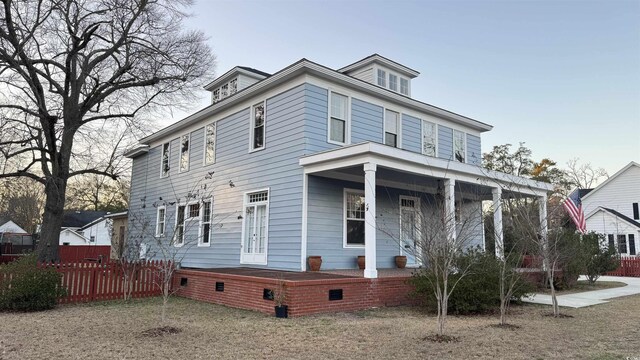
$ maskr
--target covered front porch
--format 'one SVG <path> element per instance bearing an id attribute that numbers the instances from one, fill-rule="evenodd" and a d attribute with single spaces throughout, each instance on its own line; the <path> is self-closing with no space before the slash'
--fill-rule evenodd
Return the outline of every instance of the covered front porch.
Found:
<path id="1" fill-rule="evenodd" d="M 484 246 L 484 229 L 482 219 L 482 201 L 491 201 L 495 226 L 496 254 L 502 257 L 502 213 L 500 209 L 502 199 L 521 196 L 538 197 L 540 206 L 541 233 L 546 235 L 546 196 L 552 185 L 485 169 L 478 166 L 435 158 L 375 143 L 368 142 L 311 155 L 301 159 L 300 164 L 304 169 L 303 194 L 303 217 L 301 262 L 303 271 L 307 270 L 307 256 L 323 255 L 323 269 L 334 270 L 354 268 L 357 255 L 365 255 L 364 278 L 378 278 L 380 269 L 393 267 L 392 259 L 394 255 L 406 255 L 418 267 L 420 259 L 416 259 L 415 238 L 411 249 L 411 237 L 420 236 L 405 224 L 417 214 L 427 219 L 441 217 L 452 219 L 446 229 L 446 236 L 450 239 L 462 236 L 469 236 L 469 246 Z M 417 211 L 410 213 L 412 207 Z"/>

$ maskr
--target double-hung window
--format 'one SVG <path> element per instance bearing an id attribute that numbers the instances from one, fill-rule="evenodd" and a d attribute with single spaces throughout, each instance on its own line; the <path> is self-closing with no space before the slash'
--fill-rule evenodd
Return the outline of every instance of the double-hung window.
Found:
<path id="1" fill-rule="evenodd" d="M 170 170 L 170 143 L 165 143 L 162 145 L 161 172 L 161 177 L 165 177 L 169 176 Z"/>
<path id="2" fill-rule="evenodd" d="M 400 93 L 404 95 L 409 95 L 409 83 L 408 79 L 402 78 L 400 78 Z"/>
<path id="3" fill-rule="evenodd" d="M 621 254 L 626 254 L 627 252 L 627 246 L 626 239 L 626 235 L 622 234 L 623 235 L 617 235 L 618 247 L 618 252 Z"/>
<path id="4" fill-rule="evenodd" d="M 205 125 L 205 138 L 204 161 L 204 165 L 210 165 L 215 163 L 216 136 L 216 122 Z"/>
<path id="5" fill-rule="evenodd" d="M 211 234 L 212 210 L 212 200 L 204 200 L 200 209 L 201 214 L 200 217 L 200 227 L 199 246 L 210 246 Z"/>
<path id="6" fill-rule="evenodd" d="M 221 97 L 222 99 L 226 98 L 229 94 L 229 92 L 228 88 L 229 88 L 228 84 L 224 84 L 221 88 Z"/>
<path id="7" fill-rule="evenodd" d="M 389 88 L 392 90 L 397 92 L 398 90 L 398 80 L 397 76 L 393 74 L 389 74 Z"/>
<path id="8" fill-rule="evenodd" d="M 398 147 L 398 139 L 400 119 L 399 113 L 389 110 L 385 110 L 385 136 L 384 143 L 389 146 Z"/>
<path id="9" fill-rule="evenodd" d="M 422 120 L 422 151 L 424 155 L 432 156 L 436 156 L 436 128 L 437 130 L 436 124 L 425 120 Z"/>
<path id="10" fill-rule="evenodd" d="M 181 137 L 180 152 L 180 158 L 179 171 L 181 172 L 185 172 L 189 170 L 189 158 L 190 138 L 190 134 L 186 134 Z"/>
<path id="11" fill-rule="evenodd" d="M 377 83 L 379 86 L 386 87 L 386 73 L 384 70 L 378 69 L 377 72 Z"/>
<path id="12" fill-rule="evenodd" d="M 639 205 L 638 203 L 634 203 L 632 204 L 633 218 L 635 220 L 640 220 L 640 214 Z"/>
<path id="13" fill-rule="evenodd" d="M 345 207 L 344 211 L 345 217 L 345 238 L 344 243 L 346 247 L 353 246 L 363 246 L 365 243 L 365 199 L 363 191 L 345 190 Z"/>
<path id="14" fill-rule="evenodd" d="M 232 79 L 229 83 L 229 95 L 232 95 L 236 93 L 237 91 L 237 79 Z"/>
<path id="15" fill-rule="evenodd" d="M 252 107 L 251 126 L 251 151 L 263 149 L 265 146 L 265 106 L 264 102 L 262 102 L 257 104 Z"/>
<path id="16" fill-rule="evenodd" d="M 629 251 L 629 255 L 636 255 L 635 234 L 628 234 Z"/>
<path id="17" fill-rule="evenodd" d="M 462 163 L 465 163 L 466 156 L 465 143 L 465 133 L 461 131 L 455 130 L 453 132 L 454 160 Z"/>
<path id="18" fill-rule="evenodd" d="M 220 93 L 220 89 L 217 89 L 213 91 L 213 102 L 217 102 L 217 101 L 221 100 Z"/>
<path id="19" fill-rule="evenodd" d="M 329 141 L 341 144 L 345 144 L 347 141 L 347 129 L 348 107 L 348 97 L 337 93 L 331 92 L 330 103 L 329 135 Z"/>
<path id="20" fill-rule="evenodd" d="M 156 236 L 159 237 L 164 236 L 166 228 L 165 229 L 166 219 L 166 208 L 163 206 L 161 206 L 157 208 L 156 229 Z"/>
<path id="21" fill-rule="evenodd" d="M 186 205 L 178 205 L 176 215 L 176 224 L 174 238 L 173 242 L 174 246 L 181 246 L 184 244 L 185 230 L 185 217 Z"/>

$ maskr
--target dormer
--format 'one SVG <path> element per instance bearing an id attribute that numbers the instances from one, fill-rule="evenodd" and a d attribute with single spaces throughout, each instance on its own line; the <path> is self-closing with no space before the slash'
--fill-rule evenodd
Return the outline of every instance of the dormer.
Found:
<path id="1" fill-rule="evenodd" d="M 411 80 L 419 75 L 419 72 L 377 54 L 374 54 L 370 56 L 338 70 L 340 72 L 409 97 L 411 96 Z"/>
<path id="2" fill-rule="evenodd" d="M 212 103 L 215 103 L 244 89 L 259 81 L 260 81 L 272 75 L 249 67 L 237 66 L 232 69 L 205 86 L 205 89 L 211 92 Z"/>

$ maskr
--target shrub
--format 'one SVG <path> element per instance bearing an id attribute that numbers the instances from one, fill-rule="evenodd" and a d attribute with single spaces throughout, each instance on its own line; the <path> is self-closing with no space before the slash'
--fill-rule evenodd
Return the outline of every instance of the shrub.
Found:
<path id="1" fill-rule="evenodd" d="M 493 254 L 475 250 L 470 250 L 455 259 L 458 268 L 469 266 L 469 272 L 459 280 L 459 275 L 453 271 L 449 277 L 449 287 L 458 282 L 448 301 L 448 312 L 454 314 L 463 314 L 486 313 L 498 310 L 500 306 L 500 272 L 502 264 Z M 410 281 L 415 287 L 414 295 L 418 298 L 428 311 L 437 312 L 437 304 L 433 286 L 435 278 L 426 267 L 414 275 Z M 533 285 L 521 278 L 517 281 L 513 295 L 513 299 L 519 301 L 525 294 L 533 292 Z M 509 267 L 508 271 L 514 271 L 514 267 Z"/>
<path id="2" fill-rule="evenodd" d="M 0 279 L 4 279 L 0 284 L 0 310 L 19 311 L 39 311 L 53 308 L 57 303 L 58 298 L 65 295 L 66 291 L 60 286 L 61 275 L 54 269 L 43 269 L 36 266 L 36 259 L 35 255 L 29 255 L 8 264 L 0 266 Z"/>
<path id="3" fill-rule="evenodd" d="M 620 259 L 615 248 L 609 246 L 605 241 L 604 235 L 591 232 L 583 237 L 583 247 L 587 257 L 585 269 L 585 273 L 588 279 L 589 283 L 593 284 L 600 276 L 610 271 L 616 270 L 620 265 Z"/>

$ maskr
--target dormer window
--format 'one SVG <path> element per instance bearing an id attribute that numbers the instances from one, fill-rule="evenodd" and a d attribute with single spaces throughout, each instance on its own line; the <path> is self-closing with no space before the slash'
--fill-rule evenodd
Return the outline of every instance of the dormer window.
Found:
<path id="1" fill-rule="evenodd" d="M 393 74 L 389 74 L 389 86 L 390 90 L 397 91 L 398 91 L 397 88 L 398 90 L 397 76 Z"/>
<path id="2" fill-rule="evenodd" d="M 232 95 L 236 93 L 237 91 L 237 79 L 234 79 L 229 82 L 229 94 Z"/>
<path id="3" fill-rule="evenodd" d="M 400 80 L 400 93 L 404 95 L 409 95 L 409 83 L 408 79 L 402 78 Z"/>
<path id="4" fill-rule="evenodd" d="M 221 88 L 221 97 L 222 99 L 227 97 L 229 95 L 228 90 L 228 84 L 224 84 Z"/>
<path id="5" fill-rule="evenodd" d="M 216 102 L 220 100 L 220 89 L 217 89 L 213 91 L 213 102 Z"/>
<path id="6" fill-rule="evenodd" d="M 377 72 L 377 83 L 379 86 L 386 87 L 386 73 L 384 70 L 378 69 Z"/>

